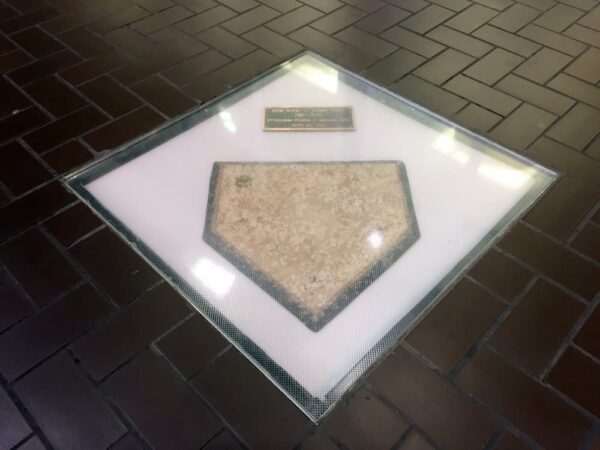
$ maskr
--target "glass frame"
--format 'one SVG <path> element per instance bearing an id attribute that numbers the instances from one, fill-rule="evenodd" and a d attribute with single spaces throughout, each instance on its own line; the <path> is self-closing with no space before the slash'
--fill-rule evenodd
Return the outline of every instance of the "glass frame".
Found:
<path id="1" fill-rule="evenodd" d="M 433 112 L 363 78 L 310 51 L 305 51 L 285 62 L 276 66 L 189 112 L 174 118 L 148 133 L 121 146 L 111 153 L 64 176 L 63 181 L 72 192 L 90 208 L 178 291 L 222 334 L 315 423 L 319 422 L 367 372 L 369 368 L 391 351 L 398 341 L 412 329 L 458 280 L 506 230 L 511 224 L 518 220 L 557 179 L 557 173 L 464 128 Z M 307 54 L 337 71 L 339 80 L 402 114 L 408 114 L 413 118 L 440 132 L 449 128 L 455 129 L 455 138 L 509 165 L 513 165 L 516 160 L 536 169 L 537 173 L 533 184 L 529 190 L 480 242 L 473 248 L 390 330 L 359 361 L 322 400 L 311 395 L 291 376 L 194 289 L 116 217 L 99 203 L 85 187 L 90 182 L 134 159 L 218 113 L 285 74 L 288 66 Z"/>

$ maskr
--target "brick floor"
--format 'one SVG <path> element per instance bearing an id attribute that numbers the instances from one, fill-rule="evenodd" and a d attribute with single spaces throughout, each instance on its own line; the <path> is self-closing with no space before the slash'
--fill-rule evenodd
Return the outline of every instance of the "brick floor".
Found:
<path id="1" fill-rule="evenodd" d="M 372 449 L 598 449 L 600 444 L 600 292 L 600 0 L 0 0 L 0 361 L 0 449 L 85 448 L 140 449 L 331 448 Z M 56 182 L 59 176 L 308 48 L 410 99 L 559 171 L 563 178 L 492 248 L 438 305 L 318 428 L 159 279 L 158 275 Z"/>

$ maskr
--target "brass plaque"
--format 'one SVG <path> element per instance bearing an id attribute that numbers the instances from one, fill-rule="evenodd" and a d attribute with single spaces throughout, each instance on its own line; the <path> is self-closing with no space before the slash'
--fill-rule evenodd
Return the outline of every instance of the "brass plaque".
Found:
<path id="1" fill-rule="evenodd" d="M 266 107 L 264 117 L 264 131 L 350 131 L 354 130 L 353 112 L 351 106 L 321 106 L 319 107 Z"/>

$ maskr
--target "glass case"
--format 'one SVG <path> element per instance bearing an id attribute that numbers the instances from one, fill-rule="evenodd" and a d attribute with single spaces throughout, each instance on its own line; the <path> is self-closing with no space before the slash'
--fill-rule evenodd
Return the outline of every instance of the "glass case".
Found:
<path id="1" fill-rule="evenodd" d="M 370 367 L 392 346 L 493 242 L 556 178 L 553 172 L 460 127 L 341 68 L 314 53 L 304 53 L 217 99 L 172 121 L 102 159 L 65 177 L 69 187 L 184 295 L 186 299 L 314 421 L 318 421 Z"/>

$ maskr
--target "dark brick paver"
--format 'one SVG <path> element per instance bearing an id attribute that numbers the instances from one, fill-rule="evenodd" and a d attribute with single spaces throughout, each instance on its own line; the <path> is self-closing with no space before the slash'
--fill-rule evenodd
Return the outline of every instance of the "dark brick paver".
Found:
<path id="1" fill-rule="evenodd" d="M 0 0 L 0 449 L 234 449 L 239 448 L 501 450 L 516 449 L 597 450 L 600 443 L 600 1 L 589 0 Z M 441 302 L 317 428 L 253 366 L 161 280 L 155 272 L 58 183 L 57 177 L 308 48 L 410 99 L 559 171 L 562 177 L 499 242 L 484 255 Z"/>

